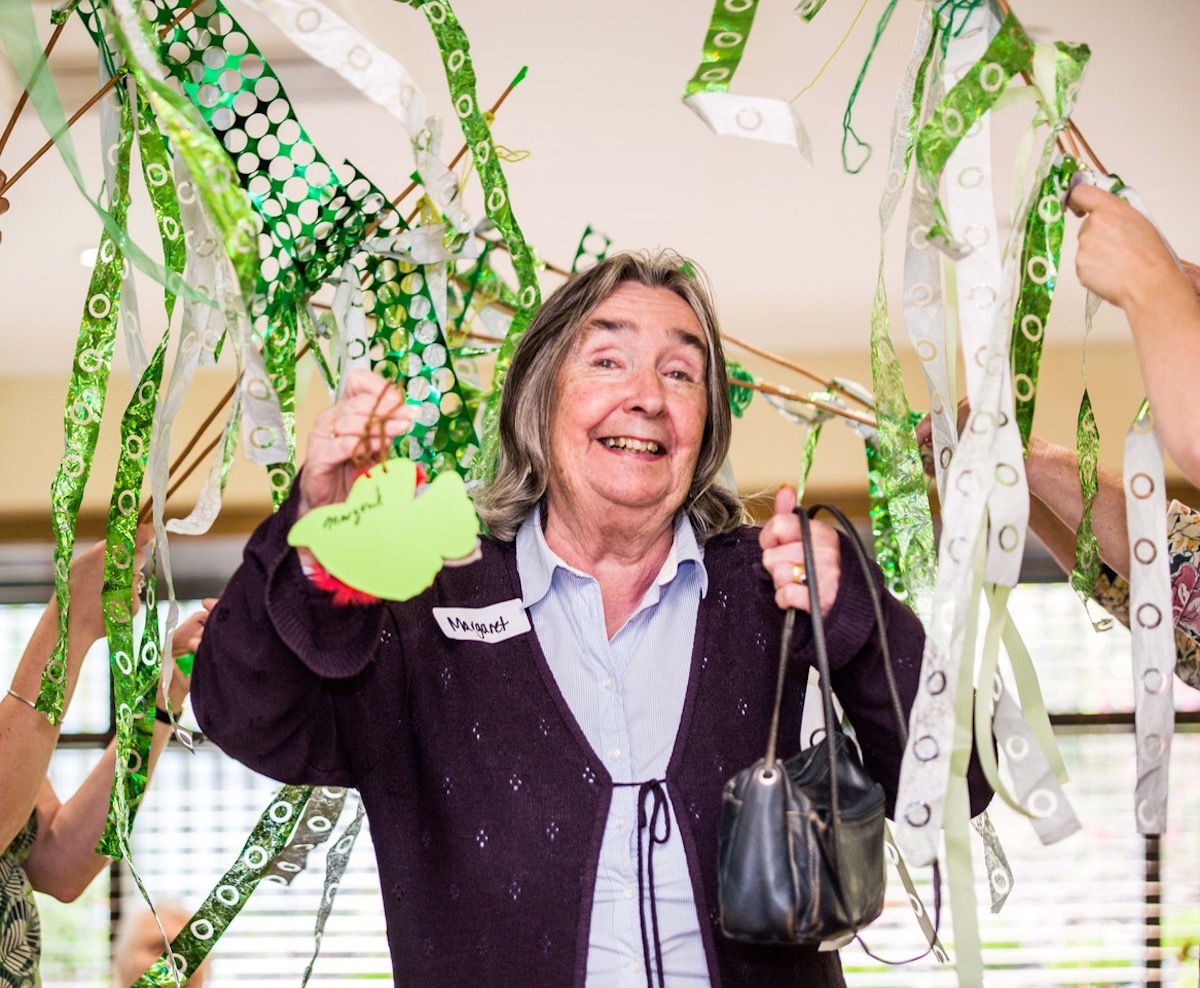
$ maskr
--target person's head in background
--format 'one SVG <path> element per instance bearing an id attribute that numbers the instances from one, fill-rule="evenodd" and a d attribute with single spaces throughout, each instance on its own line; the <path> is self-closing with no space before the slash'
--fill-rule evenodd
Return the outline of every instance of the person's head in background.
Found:
<path id="1" fill-rule="evenodd" d="M 143 907 L 134 907 L 122 916 L 113 952 L 112 983 L 114 988 L 128 988 L 163 954 L 165 947 L 162 934 L 151 913 Z M 183 928 L 192 915 L 180 902 L 165 901 L 155 903 L 159 918 L 168 937 L 173 939 Z M 201 988 L 206 979 L 211 964 L 207 960 L 184 981 L 191 988 Z"/>

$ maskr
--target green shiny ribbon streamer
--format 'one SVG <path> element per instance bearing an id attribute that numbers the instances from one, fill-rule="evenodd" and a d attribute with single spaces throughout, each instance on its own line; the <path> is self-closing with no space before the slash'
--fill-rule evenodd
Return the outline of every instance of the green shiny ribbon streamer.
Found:
<path id="1" fill-rule="evenodd" d="M 1098 492 L 1098 460 L 1100 437 L 1089 394 L 1086 386 L 1082 396 L 1077 423 L 1077 463 L 1083 501 L 1082 517 L 1076 533 L 1076 550 L 1074 567 L 1071 576 L 1071 585 L 1086 603 L 1092 597 L 1099 574 L 1099 550 L 1092 524 L 1094 501 Z"/>
<path id="2" fill-rule="evenodd" d="M 159 231 L 166 267 L 182 277 L 186 262 L 186 246 L 178 202 L 172 177 L 171 160 L 165 142 L 154 118 L 144 100 L 138 99 L 138 144 L 143 176 Z M 172 317 L 176 300 L 175 294 L 168 290 L 163 294 L 168 326 Z"/>
<path id="3" fill-rule="evenodd" d="M 747 387 L 739 387 L 733 384 L 728 384 L 728 391 L 731 410 L 734 417 L 741 418 L 749 407 L 754 395 L 754 389 Z M 754 376 L 739 363 L 732 360 L 726 359 L 726 378 L 739 380 L 752 384 L 756 383 Z"/>
<path id="4" fill-rule="evenodd" d="M 716 0 L 704 44 L 702 59 L 696 71 L 685 87 L 685 97 L 700 92 L 727 92 L 731 81 L 740 63 L 758 5 L 758 0 Z"/>
<path id="5" fill-rule="evenodd" d="M 278 399 L 286 434 L 287 458 L 281 462 L 270 464 L 267 469 L 273 504 L 276 510 L 287 497 L 296 473 L 295 458 L 295 396 L 298 328 L 296 307 L 285 304 L 295 297 L 290 291 L 275 296 L 267 332 L 262 338 L 262 354 L 264 367 Z"/>
<path id="6" fill-rule="evenodd" d="M 919 613 L 932 592 L 936 576 L 936 550 L 927 483 L 915 434 L 914 416 L 905 393 L 901 371 L 888 330 L 886 298 L 881 289 L 877 292 L 872 311 L 872 373 L 876 403 L 875 414 L 878 427 L 878 450 L 877 455 L 878 497 L 886 505 L 897 552 L 896 578 L 907 588 L 907 604 Z"/>
<path id="7" fill-rule="evenodd" d="M 869 508 L 875 551 L 875 559 L 883 574 L 886 586 L 900 600 L 907 599 L 908 593 L 904 578 L 901 555 L 897 534 L 888 499 L 885 493 L 886 481 L 882 466 L 883 460 L 877 440 L 867 439 L 864 444 L 868 473 L 869 497 Z"/>
<path id="8" fill-rule="evenodd" d="M 286 496 L 295 475 L 295 370 L 298 329 L 296 308 L 357 250 L 366 227 L 378 218 L 380 234 L 403 229 L 403 222 L 385 196 L 347 161 L 343 167 L 343 183 L 319 152 L 294 114 L 283 87 L 258 48 L 219 0 L 212 0 L 171 29 L 159 47 L 170 55 L 167 64 L 205 121 L 236 161 L 236 173 L 258 217 L 250 228 L 266 234 L 261 251 L 254 254 L 249 280 L 238 275 L 255 329 L 263 343 L 263 361 L 278 397 L 286 432 L 287 460 L 267 467 L 273 501 L 277 507 Z M 165 30 L 176 13 L 167 0 L 156 0 L 155 24 Z M 204 173 L 192 170 L 199 188 L 203 189 Z M 225 58 L 218 63 L 209 52 L 222 52 Z"/>
<path id="9" fill-rule="evenodd" d="M 890 335 L 883 249 L 882 244 L 871 318 L 871 364 L 877 426 L 878 496 L 887 509 L 898 557 L 897 571 L 908 591 L 908 606 L 924 617 L 924 604 L 930 599 L 936 575 L 936 549 L 926 481 L 913 426 L 913 415 L 904 387 L 903 378 Z M 896 193 L 904 186 L 915 147 L 926 77 L 934 55 L 935 36 L 917 68 L 905 130 L 905 143 Z M 887 193 L 881 206 L 881 242 L 892 217 L 897 197 Z"/>
<path id="10" fill-rule="evenodd" d="M 147 461 L 152 424 L 163 372 L 168 335 L 164 334 L 132 396 L 121 421 L 121 447 L 108 517 L 103 608 L 112 668 L 116 730 L 116 753 L 114 781 L 107 823 L 96 852 L 114 858 L 127 857 L 129 829 L 147 784 L 149 754 L 153 735 L 155 702 L 161 670 L 157 615 L 149 615 L 139 649 L 135 644 L 133 623 L 134 581 L 135 569 L 133 565 L 141 490 Z"/>
<path id="11" fill-rule="evenodd" d="M 309 855 L 333 836 L 334 829 L 345 808 L 348 790 L 341 787 L 320 787 L 315 789 L 305 805 L 299 824 L 287 846 L 273 859 L 264 879 L 269 882 L 288 885 L 306 868 Z"/>
<path id="12" fill-rule="evenodd" d="M 65 448 L 51 489 L 52 521 L 55 534 L 55 585 L 59 639 L 43 673 L 37 706 L 56 725 L 63 714 L 69 611 L 69 570 L 75 542 L 75 525 L 92 464 L 104 408 L 115 342 L 122 281 L 123 254 L 107 227 L 102 232 L 77 341 L 71 379 L 68 386 L 64 424 Z M 125 227 L 129 202 L 129 169 L 133 133 L 132 114 L 126 102 L 121 107 L 121 132 L 117 147 L 114 186 L 110 194 L 112 217 L 119 228 Z"/>
<path id="13" fill-rule="evenodd" d="M 965 134 L 999 100 L 1012 76 L 1032 68 L 1033 45 L 1014 16 L 1009 14 L 1003 21 L 981 59 L 954 85 L 917 136 L 916 161 L 922 178 L 933 194 L 933 209 L 937 220 L 927 235 L 931 242 L 941 241 L 947 246 L 956 244 L 949 230 L 949 224 L 937 193 L 941 174 L 949 158 Z"/>
<path id="14" fill-rule="evenodd" d="M 843 137 L 841 145 L 841 153 L 844 170 L 851 174 L 858 174 L 869 160 L 872 152 L 871 145 L 861 140 L 852 125 L 853 109 L 871 61 L 884 32 L 897 5 L 898 0 L 889 0 L 876 26 L 871 45 L 860 69 L 847 103 L 843 118 Z M 850 140 L 854 141 L 857 148 L 865 152 L 861 162 L 852 167 L 849 162 L 847 152 L 847 145 Z M 919 83 L 916 90 L 918 101 L 924 90 Z M 922 66 L 921 77 L 923 79 L 926 66 Z"/>
<path id="15" fill-rule="evenodd" d="M 1014 311 L 1011 350 L 1012 375 L 1016 417 L 1024 448 L 1027 454 L 1036 403 L 1038 372 L 1048 318 L 1056 287 L 1064 230 L 1063 198 L 1071 177 L 1078 169 L 1078 162 L 1069 155 L 1052 166 L 1042 185 L 1040 196 L 1027 218 L 1019 272 L 1021 280 L 1017 303 Z"/>
<path id="16" fill-rule="evenodd" d="M 821 417 L 817 417 L 809 421 L 805 434 L 797 480 L 796 498 L 798 503 L 802 502 L 806 490 L 807 480 L 811 470 L 822 429 L 825 420 Z"/>
<path id="17" fill-rule="evenodd" d="M 471 403 L 454 366 L 452 355 L 436 313 L 425 274 L 417 263 L 368 256 L 360 269 L 364 311 L 375 315 L 375 332 L 370 341 L 373 369 L 386 378 L 404 386 L 407 402 L 418 407 L 418 418 L 410 432 L 396 439 L 395 447 L 399 455 L 424 465 L 429 480 L 448 469 L 465 475 L 472 469 L 480 448 L 475 431 Z"/>
<path id="18" fill-rule="evenodd" d="M 356 810 L 355 816 L 326 857 L 326 873 L 320 905 L 314 927 L 314 951 L 302 977 L 301 988 L 305 988 L 309 981 L 321 948 L 325 927 L 348 863 L 350 854 L 360 834 L 365 815 L 365 810 L 360 797 Z"/>
<path id="19" fill-rule="evenodd" d="M 529 250 L 510 204 L 508 189 L 489 128 L 479 104 L 468 40 L 447 0 L 402 0 L 423 13 L 431 26 L 443 60 L 453 105 L 482 186 L 486 214 L 500 233 L 519 281 L 513 320 L 495 361 L 491 390 L 483 412 L 480 432 L 481 452 L 471 460 L 469 477 L 487 482 L 493 475 L 499 452 L 498 418 L 501 394 L 512 356 L 527 326 L 542 302 L 533 253 Z M 512 82 L 515 87 L 524 77 L 527 69 L 522 68 Z"/>
<path id="20" fill-rule="evenodd" d="M 605 234 L 588 225 L 581 237 L 570 270 L 573 275 L 603 260 L 607 255 L 613 240 Z M 598 248 L 589 244 L 589 238 L 593 238 L 603 241 Z M 589 262 L 585 268 L 580 267 L 581 261 Z"/>
<path id="21" fill-rule="evenodd" d="M 327 324 L 325 333 L 319 332 L 318 327 L 307 305 L 302 303 L 296 308 L 296 319 L 308 347 L 308 352 L 311 353 L 320 370 L 326 386 L 331 390 L 337 388 L 337 376 L 334 370 L 330 365 L 320 344 L 321 335 L 327 335 L 329 329 L 333 328 L 334 324 L 331 317 Z"/>
<path id="22" fill-rule="evenodd" d="M 167 330 L 150 360 L 123 417 L 120 428 L 121 448 L 109 513 L 104 594 L 105 614 L 116 710 L 134 710 L 134 718 L 124 723 L 118 715 L 116 738 L 116 766 L 107 822 L 97 852 L 115 858 L 124 856 L 133 819 L 145 788 L 154 721 L 147 713 L 153 709 L 161 668 L 161 631 L 154 607 L 153 560 L 147 582 L 147 618 L 140 651 L 135 653 L 131 616 L 134 594 L 131 562 L 138 521 L 138 507 L 146 469 L 154 413 L 161 384 L 169 335 Z M 169 270 L 181 275 L 186 261 L 186 250 L 166 145 L 145 103 L 138 103 L 138 142 L 143 174 L 155 213 L 164 255 Z M 168 328 L 176 298 L 168 291 L 164 297 Z M 118 659 L 127 656 L 126 668 Z"/>
<path id="23" fill-rule="evenodd" d="M 811 22 L 820 11 L 824 7 L 826 0 L 801 0 L 794 11 L 796 16 L 807 22 Z"/>
<path id="24" fill-rule="evenodd" d="M 220 878 L 198 911 L 171 942 L 170 959 L 165 951 L 131 988 L 174 988 L 177 983 L 174 971 L 179 967 L 181 980 L 204 960 L 262 880 L 272 862 L 288 844 L 290 836 L 296 829 L 300 813 L 313 791 L 311 786 L 285 786 L 277 793 L 252 830 L 236 861 Z"/>

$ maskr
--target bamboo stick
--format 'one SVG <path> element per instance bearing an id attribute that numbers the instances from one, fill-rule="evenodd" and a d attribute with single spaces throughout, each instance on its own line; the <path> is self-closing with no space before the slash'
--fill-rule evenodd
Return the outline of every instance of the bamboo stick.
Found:
<path id="1" fill-rule="evenodd" d="M 29 88 L 23 90 L 19 98 L 0 138 L 0 154 L 2 154 L 18 119 L 29 99 Z M 56 26 L 43 51 L 43 60 L 38 66 L 30 80 L 29 87 L 33 86 L 46 66 L 49 56 L 66 26 L 66 19 Z"/>
<path id="2" fill-rule="evenodd" d="M 111 90 L 123 76 L 123 72 L 119 71 L 110 77 L 105 84 L 84 103 L 67 121 L 64 127 L 37 150 L 0 188 L 0 196 L 4 195 L 16 182 L 54 146 L 55 142 L 93 106 Z M 194 0 L 167 25 L 159 32 L 160 40 L 205 0 Z M 24 95 L 27 99 L 28 91 Z"/>

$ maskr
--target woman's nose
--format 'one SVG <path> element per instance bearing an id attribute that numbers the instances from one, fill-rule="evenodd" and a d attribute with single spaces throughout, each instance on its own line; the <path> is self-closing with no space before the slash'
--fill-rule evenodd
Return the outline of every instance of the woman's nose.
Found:
<path id="1" fill-rule="evenodd" d="M 656 368 L 651 367 L 637 370 L 629 379 L 629 389 L 626 404 L 629 409 L 653 416 L 660 414 L 665 406 L 665 395 L 664 384 Z"/>

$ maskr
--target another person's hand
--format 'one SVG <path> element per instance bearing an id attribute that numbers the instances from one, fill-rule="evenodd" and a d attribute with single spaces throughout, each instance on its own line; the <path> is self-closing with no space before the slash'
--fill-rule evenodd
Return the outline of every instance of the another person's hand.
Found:
<path id="1" fill-rule="evenodd" d="M 304 468 L 300 476 L 300 497 L 298 518 L 314 508 L 344 501 L 361 467 L 385 458 L 393 440 L 412 429 L 418 409 L 405 403 L 403 394 L 390 382 L 378 374 L 360 369 L 348 375 L 343 396 L 334 406 L 318 415 L 309 438 Z"/>
<path id="2" fill-rule="evenodd" d="M 172 643 L 172 658 L 176 659 L 188 653 L 195 653 L 199 647 L 202 638 L 205 625 L 211 611 L 217 602 L 217 598 L 207 598 L 202 601 L 202 609 L 189 616 L 176 628 Z"/>
<path id="3" fill-rule="evenodd" d="M 1087 214 L 1078 234 L 1076 269 L 1081 284 L 1107 301 L 1124 309 L 1141 301 L 1152 302 L 1164 284 L 1181 279 L 1180 269 L 1172 253 L 1152 223 L 1120 197 L 1084 182 L 1075 186 L 1068 199 L 1068 206 L 1078 214 Z"/>
<path id="4" fill-rule="evenodd" d="M 190 652 L 194 653 L 199 647 L 210 611 L 218 601 L 214 597 L 203 600 L 202 609 L 189 616 L 176 628 L 172 641 L 171 655 L 169 661 L 173 661 Z M 173 668 L 169 690 L 172 710 L 178 714 L 190 689 L 190 677 L 176 664 Z M 157 701 L 159 706 L 163 706 L 161 682 Z"/>
<path id="5" fill-rule="evenodd" d="M 935 458 L 933 449 L 932 428 L 932 421 L 931 416 L 927 414 L 920 420 L 915 429 L 918 446 L 921 455 L 924 472 L 932 479 L 935 475 Z M 957 434 L 961 436 L 970 415 L 970 406 L 969 399 L 964 397 L 958 403 L 956 424 Z"/>
<path id="6" fill-rule="evenodd" d="M 776 590 L 775 599 L 780 609 L 795 608 L 810 612 L 811 604 L 804 559 L 804 550 L 799 519 L 794 513 L 796 494 L 793 488 L 784 485 L 776 495 L 773 515 L 760 532 L 763 568 L 771 575 Z M 837 596 L 840 579 L 840 545 L 836 531 L 827 525 L 814 521 L 811 526 L 813 556 L 817 566 L 821 613 L 827 615 Z"/>

